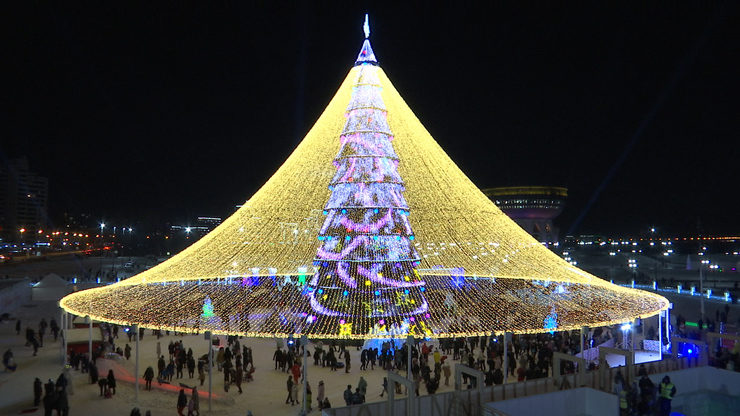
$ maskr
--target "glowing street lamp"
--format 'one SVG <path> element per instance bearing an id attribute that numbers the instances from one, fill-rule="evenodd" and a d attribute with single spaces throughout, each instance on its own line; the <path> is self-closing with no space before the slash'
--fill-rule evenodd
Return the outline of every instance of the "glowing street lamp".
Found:
<path id="1" fill-rule="evenodd" d="M 103 244 L 103 232 L 106 225 L 104 222 L 101 222 L 100 225 L 101 248 L 100 257 L 100 269 L 99 273 L 102 275 L 103 265 L 102 266 L 103 260 L 103 250 L 102 252 Z M 100 278 L 99 276 L 96 280 L 97 283 L 100 283 Z"/>

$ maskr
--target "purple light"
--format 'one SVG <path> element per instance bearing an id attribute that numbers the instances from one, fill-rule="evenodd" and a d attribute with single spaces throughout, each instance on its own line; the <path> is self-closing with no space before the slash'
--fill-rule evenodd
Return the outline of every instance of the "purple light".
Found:
<path id="1" fill-rule="evenodd" d="M 337 264 L 337 273 L 342 281 L 346 284 L 352 288 L 356 288 L 357 284 L 356 280 L 351 277 L 348 273 L 346 268 L 348 263 L 344 262 L 341 262 Z"/>
<path id="2" fill-rule="evenodd" d="M 425 313 L 425 318 L 430 318 L 430 314 L 428 312 L 426 315 Z"/>
<path id="3" fill-rule="evenodd" d="M 391 213 L 392 209 L 389 209 L 387 213 L 379 220 L 372 224 L 362 224 L 356 223 L 349 219 L 345 217 L 340 219 L 340 223 L 346 228 L 355 230 L 359 232 L 370 233 L 377 233 L 380 229 L 386 225 L 392 220 Z"/>
<path id="4" fill-rule="evenodd" d="M 339 323 L 343 325 L 345 324 L 345 320 L 344 319 L 340 319 Z"/>
<path id="5" fill-rule="evenodd" d="M 368 238 L 365 236 L 358 236 L 348 245 L 339 253 L 335 253 L 328 251 L 324 250 L 323 248 L 319 248 L 317 253 L 319 258 L 323 259 L 334 260 L 340 260 L 347 256 L 351 252 Z"/>
<path id="6" fill-rule="evenodd" d="M 318 302 L 315 298 L 314 293 L 316 292 L 311 292 L 309 296 L 311 307 L 316 311 L 324 315 L 331 316 L 337 316 L 341 315 L 339 312 L 333 311 L 325 307 Z"/>
<path id="7" fill-rule="evenodd" d="M 410 317 L 410 321 L 413 322 L 415 321 L 415 319 L 412 315 L 412 317 Z"/>
<path id="8" fill-rule="evenodd" d="M 379 322 L 380 325 L 385 325 L 385 320 L 383 319 L 382 318 Z"/>

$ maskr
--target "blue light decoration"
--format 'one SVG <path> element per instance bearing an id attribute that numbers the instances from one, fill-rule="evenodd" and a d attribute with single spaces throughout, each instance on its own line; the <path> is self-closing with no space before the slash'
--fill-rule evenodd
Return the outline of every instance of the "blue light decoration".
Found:
<path id="1" fill-rule="evenodd" d="M 555 331 L 554 331 L 557 327 L 557 320 L 558 316 L 553 306 L 550 313 L 545 317 L 544 322 L 544 329 L 551 329 L 551 331 L 547 331 L 551 334 L 554 334 Z"/>
<path id="2" fill-rule="evenodd" d="M 679 350 L 678 353 L 680 357 L 699 357 L 700 353 L 699 348 L 695 344 L 689 343 L 679 343 L 678 346 Z"/>
<path id="3" fill-rule="evenodd" d="M 457 289 L 461 289 L 464 285 L 465 284 L 464 273 L 464 269 L 462 268 L 453 268 L 451 274 L 452 286 Z"/>
<path id="4" fill-rule="evenodd" d="M 259 285 L 259 268 L 252 268 L 251 271 L 252 271 L 252 275 L 250 276 L 246 276 L 242 277 L 241 286 L 244 287 L 251 287 Z"/>
<path id="5" fill-rule="evenodd" d="M 318 236 L 339 236 L 339 238 L 320 238 L 314 265 L 319 264 L 316 273 L 308 284 L 314 289 L 308 296 L 312 309 L 320 315 L 343 317 L 374 317 L 403 316 L 412 321 L 422 321 L 428 305 L 423 294 L 425 284 L 417 270 L 421 258 L 413 242 L 415 238 L 410 222 L 409 207 L 404 197 L 405 184 L 397 168 L 401 162 L 392 143 L 394 137 L 387 120 L 387 113 L 382 96 L 377 63 L 368 39 L 365 40 L 355 65 L 359 67 L 349 103 L 346 109 L 346 121 L 339 138 L 339 150 L 333 162 L 336 171 L 329 184 L 331 192 L 323 210 L 325 217 Z"/>

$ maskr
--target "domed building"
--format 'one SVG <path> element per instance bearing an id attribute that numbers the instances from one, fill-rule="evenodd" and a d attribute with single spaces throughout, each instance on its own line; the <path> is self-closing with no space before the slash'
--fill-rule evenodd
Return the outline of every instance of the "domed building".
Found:
<path id="1" fill-rule="evenodd" d="M 496 205 L 501 210 L 538 241 L 549 244 L 559 241 L 558 228 L 553 225 L 553 221 L 564 209 L 567 196 L 567 188 L 550 186 L 516 186 L 514 187 L 499 187 L 483 189 L 483 193 L 491 199 Z"/>

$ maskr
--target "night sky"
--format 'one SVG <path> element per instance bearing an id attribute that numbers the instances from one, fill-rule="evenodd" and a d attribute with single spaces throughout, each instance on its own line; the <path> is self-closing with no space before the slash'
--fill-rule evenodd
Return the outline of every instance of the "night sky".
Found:
<path id="1" fill-rule="evenodd" d="M 665 235 L 736 235 L 740 231 L 738 130 L 740 122 L 740 8 L 737 2 L 648 2 L 656 5 L 510 1 L 487 9 L 428 5 L 418 1 L 388 8 L 370 2 L 334 7 L 326 3 L 229 2 L 226 6 L 204 1 L 197 7 L 180 2 L 139 5 L 117 2 L 107 6 L 40 6 L 17 1 L 1 14 L 3 70 L 0 160 L 27 155 L 33 170 L 50 178 L 50 215 L 57 220 L 63 212 L 88 213 L 105 220 L 134 223 L 166 221 L 185 222 L 197 215 L 227 216 L 265 182 L 306 134 L 349 71 L 361 46 L 364 12 L 370 12 L 373 48 L 381 65 L 427 129 L 477 186 L 548 185 L 569 187 L 568 206 L 557 222 L 562 232 L 634 234 L 654 225 Z"/>

